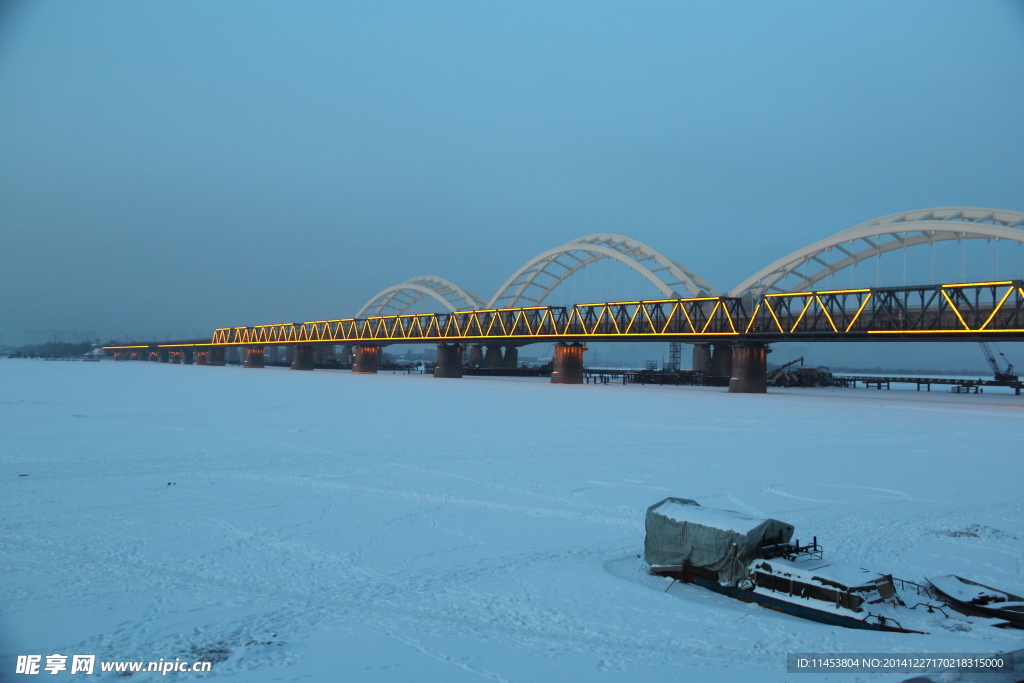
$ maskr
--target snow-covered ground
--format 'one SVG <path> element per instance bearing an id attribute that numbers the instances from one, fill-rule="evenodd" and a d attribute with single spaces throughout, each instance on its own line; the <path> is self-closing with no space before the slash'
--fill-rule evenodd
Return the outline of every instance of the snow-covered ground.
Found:
<path id="1" fill-rule="evenodd" d="M 561 386 L 534 379 L 438 379 L 417 375 L 189 366 L 134 362 L 77 363 L 0 359 L 0 609 L 0 679 L 34 680 L 13 674 L 16 654 L 96 654 L 99 660 L 213 659 L 212 674 L 170 674 L 168 678 L 246 681 L 719 681 L 902 680 L 908 675 L 786 674 L 787 652 L 931 653 L 1008 651 L 1024 647 L 1024 633 L 922 614 L 929 636 L 851 630 L 804 621 L 708 592 L 646 575 L 642 560 L 644 508 L 670 495 L 793 523 L 802 542 L 816 535 L 830 558 L 921 583 L 925 576 L 953 573 L 1024 594 L 1023 397 L 847 389 L 776 389 L 765 395 L 731 395 L 717 388 L 598 385 Z M 45 680 L 102 680 L 65 672 Z M 163 676 L 137 673 L 131 680 L 158 680 Z"/>

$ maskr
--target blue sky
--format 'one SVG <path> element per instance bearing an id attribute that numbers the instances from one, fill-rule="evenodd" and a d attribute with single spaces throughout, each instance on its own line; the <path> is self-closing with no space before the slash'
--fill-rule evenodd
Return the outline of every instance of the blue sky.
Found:
<path id="1" fill-rule="evenodd" d="M 673 3 L 327 2 L 44 2 L 13 4 L 0 20 L 0 335 L 18 344 L 23 329 L 95 329 L 102 335 L 192 333 L 223 325 L 349 316 L 377 290 L 420 274 L 441 275 L 487 298 L 520 264 L 541 251 L 588 233 L 611 232 L 632 236 L 683 262 L 724 291 L 772 260 L 840 229 L 888 213 L 927 206 L 972 205 L 1024 210 L 1024 5 L 1020 2 L 677 2 Z"/>

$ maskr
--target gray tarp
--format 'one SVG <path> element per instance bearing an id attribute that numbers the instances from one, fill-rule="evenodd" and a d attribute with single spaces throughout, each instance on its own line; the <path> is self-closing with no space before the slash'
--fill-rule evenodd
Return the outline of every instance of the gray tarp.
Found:
<path id="1" fill-rule="evenodd" d="M 716 571 L 722 584 L 734 584 L 745 577 L 746 565 L 757 556 L 757 547 L 790 541 L 794 530 L 793 526 L 774 519 L 756 519 L 734 511 L 705 508 L 692 500 L 669 497 L 647 509 L 646 520 L 645 557 L 651 566 L 681 566 L 683 562 Z"/>

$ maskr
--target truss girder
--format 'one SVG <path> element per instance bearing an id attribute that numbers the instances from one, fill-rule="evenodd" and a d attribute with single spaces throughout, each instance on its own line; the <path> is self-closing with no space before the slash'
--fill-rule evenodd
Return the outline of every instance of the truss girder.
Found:
<path id="1" fill-rule="evenodd" d="M 250 327 L 221 328 L 214 332 L 211 345 L 283 344 L 309 342 L 382 345 L 401 342 L 484 341 L 614 340 L 668 339 L 696 341 L 727 337 L 769 342 L 802 339 L 833 340 L 864 340 L 876 335 L 928 335 L 932 338 L 997 337 L 1024 340 L 1024 280 L 998 282 L 768 294 L 756 300 L 749 311 L 741 298 L 720 296 L 576 305 L 570 308 L 543 306 L 374 317 Z"/>

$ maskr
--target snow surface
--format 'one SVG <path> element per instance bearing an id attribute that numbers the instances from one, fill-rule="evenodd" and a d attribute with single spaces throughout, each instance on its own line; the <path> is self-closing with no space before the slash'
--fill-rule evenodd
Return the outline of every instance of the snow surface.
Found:
<path id="1" fill-rule="evenodd" d="M 818 537 L 828 559 L 923 583 L 925 576 L 953 574 L 1024 594 L 1024 500 L 1021 495 L 1024 397 L 846 389 L 774 389 L 767 395 L 731 395 L 719 388 L 548 384 L 546 380 L 489 378 L 439 379 L 416 375 L 190 366 L 134 362 L 70 363 L 0 359 L 0 572 L 0 678 L 13 678 L 15 654 L 96 654 L 100 660 L 216 659 L 212 675 L 167 675 L 166 680 L 285 681 L 896 681 L 907 674 L 786 674 L 789 652 L 872 653 L 996 652 L 1021 649 L 1024 633 L 920 612 L 930 636 L 852 630 L 812 623 L 648 574 L 642 560 L 645 508 L 669 494 L 793 523 L 797 538 Z M 44 675 L 46 680 L 97 680 L 93 677 Z M 139 673 L 131 681 L 166 679 Z"/>

